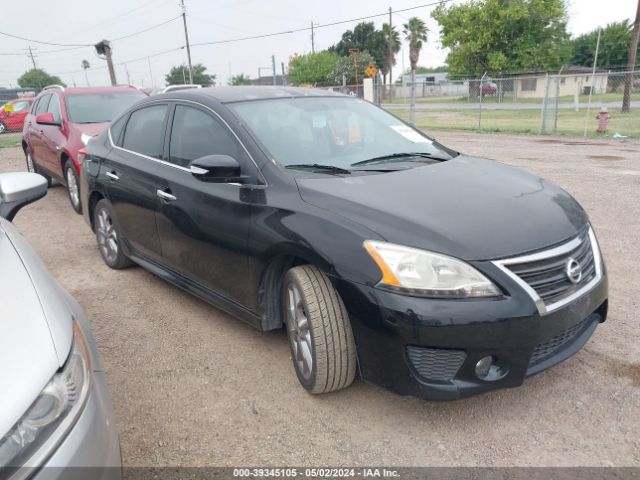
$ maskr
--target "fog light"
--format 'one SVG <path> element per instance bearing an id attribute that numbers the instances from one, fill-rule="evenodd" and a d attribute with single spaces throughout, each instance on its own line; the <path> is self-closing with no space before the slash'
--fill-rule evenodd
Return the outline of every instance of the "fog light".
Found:
<path id="1" fill-rule="evenodd" d="M 490 355 L 482 358 L 476 363 L 475 372 L 480 379 L 487 381 L 495 381 L 504 377 L 508 372 L 508 368 L 500 362 L 495 357 Z"/>

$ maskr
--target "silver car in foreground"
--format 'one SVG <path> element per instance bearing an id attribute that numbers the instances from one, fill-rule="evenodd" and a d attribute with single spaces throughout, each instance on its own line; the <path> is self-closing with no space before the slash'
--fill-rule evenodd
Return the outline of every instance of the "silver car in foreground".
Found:
<path id="1" fill-rule="evenodd" d="M 10 221 L 21 207 L 44 196 L 47 190 L 46 180 L 39 175 L 31 173 L 0 173 L 0 479 L 53 478 L 68 477 L 69 467 L 91 467 L 91 478 L 121 478 L 121 456 L 113 409 L 107 386 L 105 375 L 87 319 L 81 307 L 50 275 L 38 256 Z"/>

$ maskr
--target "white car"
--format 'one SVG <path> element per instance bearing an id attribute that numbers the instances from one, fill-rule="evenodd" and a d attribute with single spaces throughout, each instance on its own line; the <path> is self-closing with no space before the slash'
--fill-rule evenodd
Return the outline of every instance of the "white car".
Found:
<path id="1" fill-rule="evenodd" d="M 52 471 L 41 467 L 91 467 L 90 478 L 111 479 L 121 477 L 121 455 L 114 414 L 104 372 L 88 321 L 81 307 L 51 276 L 38 256 L 11 222 L 20 208 L 44 196 L 47 191 L 47 181 L 37 173 L 0 173 L 0 372 L 0 478 L 18 479 L 29 478 L 53 478 L 65 470 Z"/>

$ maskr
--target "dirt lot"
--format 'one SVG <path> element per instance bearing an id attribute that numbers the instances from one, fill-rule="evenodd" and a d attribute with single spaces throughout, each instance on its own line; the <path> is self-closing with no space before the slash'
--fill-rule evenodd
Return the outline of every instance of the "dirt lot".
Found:
<path id="1" fill-rule="evenodd" d="M 589 140 L 443 132 L 438 139 L 457 149 L 515 164 L 547 177 L 572 193 L 587 209 L 601 241 L 610 276 L 610 312 L 608 321 L 599 327 L 589 344 L 572 359 L 529 380 L 520 388 L 449 403 L 432 403 L 409 397 L 401 397 L 359 381 L 346 391 L 319 397 L 310 396 L 297 384 L 284 332 L 261 333 L 138 268 L 115 272 L 103 265 L 92 234 L 81 217 L 71 210 L 64 188 L 53 187 L 45 199 L 22 210 L 15 222 L 44 260 L 51 271 L 88 311 L 102 353 L 117 413 L 125 465 L 132 466 L 169 465 L 366 465 L 416 466 L 421 465 L 558 465 L 640 465 L 640 320 L 638 316 L 640 284 L 640 141 Z M 23 170 L 25 163 L 19 148 L 0 149 L 0 171 Z"/>

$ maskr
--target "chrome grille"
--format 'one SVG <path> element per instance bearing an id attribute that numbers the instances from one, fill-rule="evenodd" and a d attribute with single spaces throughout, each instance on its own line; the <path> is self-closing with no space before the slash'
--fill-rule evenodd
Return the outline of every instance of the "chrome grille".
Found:
<path id="1" fill-rule="evenodd" d="M 555 309 L 591 288 L 601 278 L 601 261 L 595 237 L 591 230 L 558 247 L 535 254 L 494 262 L 501 268 L 524 287 L 536 302 L 541 313 L 547 313 Z M 568 264 L 573 259 L 580 266 L 581 277 L 572 281 L 568 273 Z"/>

